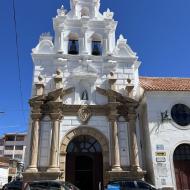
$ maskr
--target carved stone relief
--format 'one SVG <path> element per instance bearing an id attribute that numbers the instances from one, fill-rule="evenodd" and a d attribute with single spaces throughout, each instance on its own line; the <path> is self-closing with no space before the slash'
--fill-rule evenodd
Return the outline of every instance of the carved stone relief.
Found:
<path id="1" fill-rule="evenodd" d="M 82 123 L 86 123 L 88 121 L 92 114 L 90 108 L 89 110 L 88 105 L 82 105 L 78 111 L 78 116 L 80 120 Z"/>

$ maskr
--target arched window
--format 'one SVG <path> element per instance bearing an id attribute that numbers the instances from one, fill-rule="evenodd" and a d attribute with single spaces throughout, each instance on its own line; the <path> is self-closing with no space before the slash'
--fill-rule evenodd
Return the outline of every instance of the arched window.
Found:
<path id="1" fill-rule="evenodd" d="M 75 55 L 79 53 L 79 48 L 78 35 L 76 34 L 71 34 L 69 35 L 68 50 L 68 54 L 72 54 Z"/>
<path id="2" fill-rule="evenodd" d="M 92 55 L 98 56 L 102 55 L 102 40 L 100 35 L 94 34 L 92 37 Z"/>

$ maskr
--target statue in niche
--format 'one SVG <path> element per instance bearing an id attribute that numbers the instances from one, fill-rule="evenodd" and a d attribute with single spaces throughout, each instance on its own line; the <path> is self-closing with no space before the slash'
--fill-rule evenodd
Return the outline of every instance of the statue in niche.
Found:
<path id="1" fill-rule="evenodd" d="M 88 94 L 87 90 L 84 90 L 82 93 L 81 100 L 88 100 Z"/>

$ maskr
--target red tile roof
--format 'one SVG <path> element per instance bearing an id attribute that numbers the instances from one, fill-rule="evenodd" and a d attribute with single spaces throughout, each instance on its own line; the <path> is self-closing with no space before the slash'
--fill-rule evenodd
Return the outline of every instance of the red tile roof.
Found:
<path id="1" fill-rule="evenodd" d="M 190 78 L 171 78 L 153 77 L 140 77 L 140 83 L 141 87 L 145 89 L 147 91 L 190 91 Z"/>

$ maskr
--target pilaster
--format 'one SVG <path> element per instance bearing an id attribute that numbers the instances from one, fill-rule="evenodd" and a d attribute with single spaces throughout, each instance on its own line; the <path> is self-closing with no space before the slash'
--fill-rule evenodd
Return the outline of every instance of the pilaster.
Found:
<path id="1" fill-rule="evenodd" d="M 120 156 L 119 139 L 118 135 L 118 131 L 117 118 L 118 118 L 117 109 L 118 103 L 116 102 L 112 103 L 109 103 L 110 111 L 109 115 L 110 127 L 110 132 L 111 148 L 111 159 L 112 167 L 112 171 L 121 171 Z"/>
<path id="2" fill-rule="evenodd" d="M 64 53 L 64 32 L 63 31 L 59 31 L 59 35 L 58 36 L 59 40 L 58 40 L 60 45 L 59 48 L 58 52 L 60 53 Z"/>
<path id="3" fill-rule="evenodd" d="M 82 37 L 80 38 L 82 46 L 82 51 L 81 49 L 82 52 L 80 53 L 87 55 L 88 54 L 87 47 L 88 42 L 87 41 L 87 30 L 88 28 L 84 26 L 82 29 L 81 34 L 82 32 Z"/>

